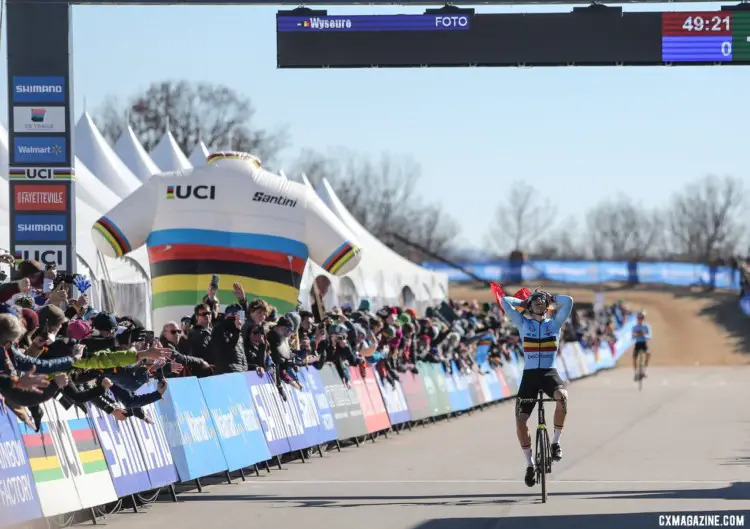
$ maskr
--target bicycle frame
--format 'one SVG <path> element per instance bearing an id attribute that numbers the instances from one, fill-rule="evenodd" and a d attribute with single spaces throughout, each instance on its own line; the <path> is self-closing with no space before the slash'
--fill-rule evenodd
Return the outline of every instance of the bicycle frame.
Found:
<path id="1" fill-rule="evenodd" d="M 547 497 L 546 474 L 551 473 L 552 460 L 551 457 L 551 447 L 545 417 L 544 402 L 556 402 L 556 399 L 545 398 L 544 392 L 540 390 L 537 398 L 531 399 L 517 399 L 521 403 L 536 403 L 538 407 L 538 421 L 536 439 L 536 448 L 535 461 L 536 465 L 537 482 L 541 484 L 542 490 L 542 502 L 546 503 Z"/>

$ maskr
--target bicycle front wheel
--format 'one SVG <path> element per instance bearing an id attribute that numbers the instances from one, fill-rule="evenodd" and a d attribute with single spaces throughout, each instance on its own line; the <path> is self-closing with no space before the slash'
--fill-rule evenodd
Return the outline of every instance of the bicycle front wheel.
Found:
<path id="1" fill-rule="evenodd" d="M 547 499 L 546 473 L 548 461 L 548 448 L 545 444 L 545 438 L 544 434 L 545 432 L 542 428 L 538 428 L 536 438 L 537 472 L 538 481 L 541 485 L 542 502 L 546 504 Z"/>

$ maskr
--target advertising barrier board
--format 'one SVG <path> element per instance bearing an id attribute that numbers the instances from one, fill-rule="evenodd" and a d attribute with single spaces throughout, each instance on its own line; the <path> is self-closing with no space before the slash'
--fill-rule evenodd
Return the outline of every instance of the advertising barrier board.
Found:
<path id="1" fill-rule="evenodd" d="M 128 421 L 118 422 L 111 416 L 104 413 L 93 405 L 88 404 L 88 414 L 91 418 L 102 447 L 107 465 L 118 497 L 123 497 L 142 492 L 152 488 L 146 463 L 143 457 L 133 428 L 134 422 Z"/>
<path id="2" fill-rule="evenodd" d="M 199 379 L 199 384 L 216 430 L 228 470 L 233 471 L 245 468 L 271 458 L 254 404 L 249 392 L 246 378 L 243 373 L 231 373 L 218 377 L 208 377 Z"/>
<path id="3" fill-rule="evenodd" d="M 269 452 L 273 457 L 292 451 L 287 430 L 284 424 L 284 415 L 278 390 L 269 375 L 260 376 L 254 372 L 248 372 L 244 374 L 260 421 Z"/>
<path id="4" fill-rule="evenodd" d="M 322 381 L 320 373 L 316 368 L 310 366 L 300 369 L 300 375 L 303 381 L 304 387 L 309 390 L 313 397 L 315 405 L 320 421 L 319 431 L 317 439 L 317 443 L 319 444 L 336 440 L 338 437 L 332 409 L 326 396 L 325 387 Z"/>
<path id="5" fill-rule="evenodd" d="M 372 370 L 380 387 L 380 390 L 384 400 L 391 424 L 394 425 L 402 424 L 410 421 L 411 417 L 402 386 L 401 381 L 395 381 L 395 384 L 391 384 L 391 382 L 383 380 L 376 370 Z"/>
<path id="6" fill-rule="evenodd" d="M 339 441 L 367 435 L 368 431 L 363 414 L 358 401 L 353 402 L 351 398 L 354 390 L 347 390 L 338 374 L 332 366 L 327 365 L 319 371 L 326 396 L 332 410 Z"/>
<path id="7" fill-rule="evenodd" d="M 219 439 L 197 378 L 193 377 L 186 377 L 169 380 L 169 389 L 164 393 L 162 400 L 157 403 L 157 407 L 180 481 L 185 482 L 228 470 Z"/>
<path id="8" fill-rule="evenodd" d="M 425 390 L 420 376 L 409 371 L 400 375 L 400 381 L 408 407 L 412 422 L 423 420 L 432 416 L 431 404 Z"/>
<path id="9" fill-rule="evenodd" d="M 0 527 L 8 527 L 42 517 L 42 512 L 26 449 L 21 438 L 20 430 L 15 416 L 8 414 L 5 409 L 0 409 Z"/>

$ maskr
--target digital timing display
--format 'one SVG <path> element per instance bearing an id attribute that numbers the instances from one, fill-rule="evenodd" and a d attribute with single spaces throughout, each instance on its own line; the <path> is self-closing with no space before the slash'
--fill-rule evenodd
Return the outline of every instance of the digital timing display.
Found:
<path id="1" fill-rule="evenodd" d="M 293 12 L 277 14 L 277 58 L 279 68 L 461 66 L 654 65 L 719 64 L 750 64 L 750 10 L 728 9 L 719 11 L 669 13 L 647 12 L 623 12 L 621 8 L 576 8 L 572 13 L 514 14 L 449 14 L 346 16 L 298 16 Z"/>

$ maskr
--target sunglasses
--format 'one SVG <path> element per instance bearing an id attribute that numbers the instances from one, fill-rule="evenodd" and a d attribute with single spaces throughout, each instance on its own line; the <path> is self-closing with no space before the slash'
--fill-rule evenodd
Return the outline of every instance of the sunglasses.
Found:
<path id="1" fill-rule="evenodd" d="M 174 335 L 177 334 L 182 334 L 182 331 L 180 330 L 170 330 L 169 333 Z"/>
<path id="2" fill-rule="evenodd" d="M 200 312 L 196 315 L 199 316 L 208 316 L 212 313 L 204 312 Z"/>

